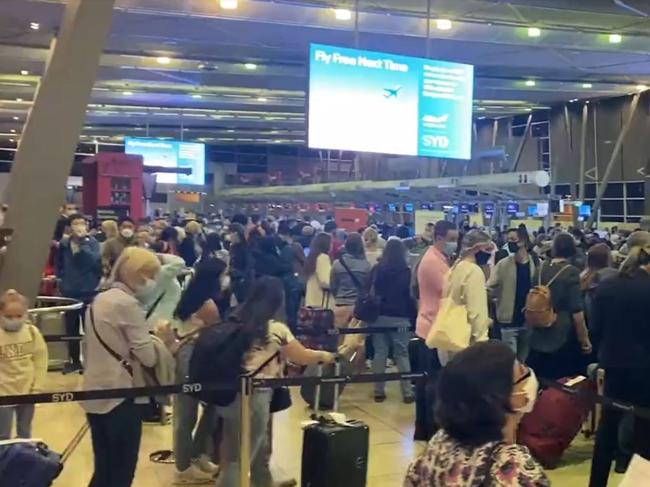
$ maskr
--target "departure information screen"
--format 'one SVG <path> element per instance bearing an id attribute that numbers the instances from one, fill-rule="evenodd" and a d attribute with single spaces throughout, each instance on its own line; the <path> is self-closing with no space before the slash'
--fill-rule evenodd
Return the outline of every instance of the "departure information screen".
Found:
<path id="1" fill-rule="evenodd" d="M 205 185 L 205 145 L 200 143 L 192 143 L 173 140 L 167 140 L 148 138 L 137 138 L 125 137 L 125 153 L 141 155 L 145 166 L 162 167 L 176 169 L 183 169 L 182 173 L 164 172 L 157 173 L 156 179 L 158 183 L 187 184 L 192 185 Z"/>
<path id="2" fill-rule="evenodd" d="M 316 44 L 310 46 L 310 60 L 308 132 L 309 148 L 462 159 L 471 159 L 473 84 L 473 66 L 447 62 Z"/>

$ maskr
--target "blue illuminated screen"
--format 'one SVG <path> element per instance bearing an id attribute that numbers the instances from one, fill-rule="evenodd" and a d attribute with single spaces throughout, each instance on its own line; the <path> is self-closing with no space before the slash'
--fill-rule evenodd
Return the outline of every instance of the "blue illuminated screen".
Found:
<path id="1" fill-rule="evenodd" d="M 308 145 L 312 148 L 461 159 L 471 159 L 473 80 L 474 67 L 469 65 L 316 44 L 312 44 L 310 52 L 309 107 Z"/>
<path id="2" fill-rule="evenodd" d="M 125 153 L 141 155 L 145 166 L 154 166 L 178 169 L 185 168 L 191 168 L 191 174 L 177 173 L 157 173 L 156 182 L 161 183 L 196 185 L 205 185 L 205 145 L 200 143 L 192 143 L 179 141 L 148 138 L 139 138 L 125 137 Z"/>

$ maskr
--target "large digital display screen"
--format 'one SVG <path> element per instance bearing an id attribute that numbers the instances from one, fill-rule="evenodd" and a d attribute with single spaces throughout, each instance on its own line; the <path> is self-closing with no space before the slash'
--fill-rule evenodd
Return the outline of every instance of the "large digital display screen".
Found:
<path id="1" fill-rule="evenodd" d="M 316 44 L 310 46 L 309 109 L 308 117 L 309 129 L 309 148 L 462 159 L 471 159 L 473 83 L 473 66 L 447 62 Z"/>
<path id="2" fill-rule="evenodd" d="M 141 155 L 145 166 L 179 169 L 179 173 L 169 172 L 159 172 L 156 179 L 157 183 L 164 183 L 194 185 L 205 185 L 205 144 L 147 138 L 139 138 L 125 137 L 125 153 Z"/>

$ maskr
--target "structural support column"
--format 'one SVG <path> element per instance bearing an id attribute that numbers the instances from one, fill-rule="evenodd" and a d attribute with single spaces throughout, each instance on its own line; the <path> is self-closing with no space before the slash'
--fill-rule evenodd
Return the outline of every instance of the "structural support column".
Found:
<path id="1" fill-rule="evenodd" d="M 592 226 L 601 204 L 602 199 L 607 188 L 612 169 L 622 147 L 623 142 L 631 126 L 637 108 L 640 100 L 641 94 L 639 93 L 634 95 L 630 107 L 628 116 L 619 134 L 614 148 L 604 172 L 600 186 L 598 187 L 597 196 L 593 206 L 591 215 L 588 220 L 585 226 L 588 230 Z"/>
<path id="2" fill-rule="evenodd" d="M 91 1 L 83 0 L 68 0 L 57 39 L 52 43 L 49 59 L 24 129 L 11 171 L 9 207 L 6 225 L 15 230 L 0 272 L 0 289 L 16 288 L 31 299 L 37 294 L 43 269 L 45 265 L 59 208 L 63 201 L 64 188 L 73 163 L 75 150 L 84 121 L 101 54 L 110 28 L 114 0 Z"/>
<path id="3" fill-rule="evenodd" d="M 587 124 L 588 126 L 588 110 L 589 106 L 586 102 L 583 106 L 582 112 L 580 150 L 579 179 L 579 201 L 584 201 L 585 195 L 585 176 L 586 154 Z"/>
<path id="4" fill-rule="evenodd" d="M 513 173 L 517 170 L 524 148 L 529 136 L 532 124 L 533 114 L 531 113 L 528 117 L 523 136 L 521 140 L 517 149 L 511 170 Z"/>

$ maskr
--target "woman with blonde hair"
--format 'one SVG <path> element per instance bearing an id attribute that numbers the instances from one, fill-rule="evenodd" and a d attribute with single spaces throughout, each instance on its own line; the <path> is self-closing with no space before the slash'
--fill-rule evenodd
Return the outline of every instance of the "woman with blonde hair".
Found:
<path id="1" fill-rule="evenodd" d="M 114 265 L 106 290 L 97 295 L 92 305 L 88 307 L 86 319 L 87 327 L 83 343 L 85 360 L 84 389 L 89 390 L 140 387 L 145 385 L 143 368 L 156 366 L 157 360 L 155 347 L 147 325 L 142 304 L 147 300 L 155 286 L 161 265 L 156 255 L 149 251 L 138 247 L 127 247 Z M 141 410 L 139 399 L 104 399 L 83 402 L 82 406 L 86 412 L 91 431 L 94 457 L 94 473 L 90 485 L 94 487 L 130 487 L 133 481 L 138 458 L 141 435 Z"/>
<path id="2" fill-rule="evenodd" d="M 650 312 L 650 232 L 640 231 L 634 233 L 628 241 L 629 253 L 618 275 L 606 280 L 599 285 L 594 298 L 593 323 L 590 323 L 591 331 L 599 338 L 598 357 L 599 366 L 605 370 L 604 395 L 612 400 L 631 404 L 637 407 L 650 407 L 650 328 L 647 323 Z M 618 409 L 603 408 L 602 416 L 597 434 L 591 468 L 589 487 L 605 487 L 608 483 L 610 469 L 619 445 L 619 425 L 624 414 Z M 650 420 L 635 415 L 632 436 L 632 452 L 646 458 L 650 458 Z"/>
<path id="3" fill-rule="evenodd" d="M 106 220 L 101 223 L 100 227 L 104 237 L 101 241 L 105 241 L 114 238 L 118 237 L 118 223 L 114 220 Z"/>
<path id="4" fill-rule="evenodd" d="M 372 266 L 376 265 L 379 261 L 383 253 L 383 249 L 380 245 L 379 235 L 376 229 L 372 227 L 367 227 L 363 232 L 362 236 L 364 244 L 366 258 Z"/>

